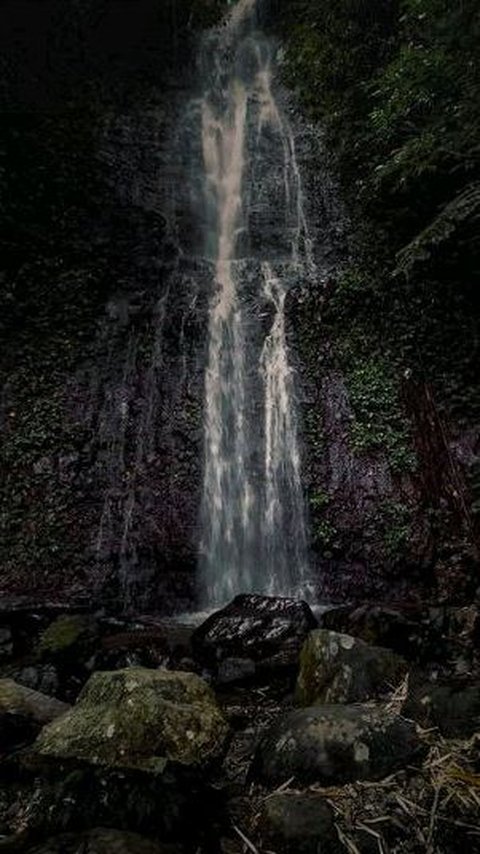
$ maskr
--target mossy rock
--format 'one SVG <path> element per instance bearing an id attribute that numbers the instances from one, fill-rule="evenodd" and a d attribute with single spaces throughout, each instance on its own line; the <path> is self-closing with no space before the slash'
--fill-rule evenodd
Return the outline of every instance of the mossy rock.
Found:
<path id="1" fill-rule="evenodd" d="M 44 656 L 60 656 L 67 655 L 81 644 L 90 642 L 95 638 L 97 626 L 91 617 L 83 615 L 62 615 L 52 622 L 41 635 L 39 646 L 40 653 Z"/>
<path id="2" fill-rule="evenodd" d="M 367 700 L 387 692 L 397 685 L 407 671 L 407 663 L 402 657 L 385 648 L 368 645 L 363 641 L 348 635 L 323 629 L 319 629 L 310 633 L 303 646 L 300 658 L 300 668 L 296 688 L 296 702 L 304 706 L 327 703 L 349 703 Z"/>
<path id="3" fill-rule="evenodd" d="M 156 670 L 133 667 L 113 672 L 97 672 L 92 675 L 80 695 L 75 707 L 63 717 L 44 729 L 37 740 L 35 748 L 40 755 L 67 759 L 72 758 L 87 761 L 91 764 L 162 772 L 169 760 L 191 767 L 204 767 L 222 756 L 228 732 L 228 727 L 209 686 L 199 677 L 192 673 Z"/>

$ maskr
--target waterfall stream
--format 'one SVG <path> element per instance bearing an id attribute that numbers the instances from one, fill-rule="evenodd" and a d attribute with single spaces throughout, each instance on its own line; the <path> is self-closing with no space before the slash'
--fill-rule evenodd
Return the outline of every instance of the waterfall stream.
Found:
<path id="1" fill-rule="evenodd" d="M 285 312 L 288 288 L 314 272 L 312 243 L 309 237 L 293 133 L 274 93 L 274 44 L 256 28 L 256 0 L 239 0 L 222 26 L 208 37 L 204 47 L 204 65 L 212 67 L 200 105 L 206 212 L 206 246 L 215 268 L 209 316 L 207 367 L 205 372 L 204 477 L 201 514 L 202 530 L 202 597 L 207 604 L 221 604 L 239 592 L 259 592 L 280 595 L 305 594 L 308 567 L 305 511 L 301 482 L 299 438 L 295 405 L 294 375 L 289 359 Z"/>

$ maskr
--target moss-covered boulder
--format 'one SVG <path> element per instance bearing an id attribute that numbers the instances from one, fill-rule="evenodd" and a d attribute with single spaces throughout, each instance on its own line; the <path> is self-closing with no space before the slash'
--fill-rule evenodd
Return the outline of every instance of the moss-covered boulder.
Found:
<path id="1" fill-rule="evenodd" d="M 89 615 L 67 614 L 58 617 L 45 629 L 40 638 L 39 651 L 42 656 L 47 657 L 66 656 L 83 646 L 91 647 L 97 636 L 98 632 L 97 624 Z"/>
<path id="2" fill-rule="evenodd" d="M 23 743 L 33 740 L 43 726 L 66 712 L 70 708 L 67 704 L 17 683 L 11 679 L 0 679 L 0 750 L 7 751 Z"/>
<path id="3" fill-rule="evenodd" d="M 306 706 L 327 703 L 346 703 L 359 702 L 378 696 L 394 687 L 407 672 L 407 664 L 404 659 L 386 648 L 371 646 L 356 638 L 341 633 L 320 629 L 310 633 L 303 646 L 300 658 L 300 668 L 296 688 L 296 700 L 299 705 Z"/>
<path id="4" fill-rule="evenodd" d="M 187 766 L 202 767 L 221 757 L 226 741 L 228 727 L 209 687 L 201 678 L 191 673 L 132 668 L 111 672 L 97 672 L 93 674 L 82 691 L 74 708 L 42 731 L 36 743 L 36 751 L 42 756 L 84 760 L 95 765 L 161 771 L 170 760 Z"/>

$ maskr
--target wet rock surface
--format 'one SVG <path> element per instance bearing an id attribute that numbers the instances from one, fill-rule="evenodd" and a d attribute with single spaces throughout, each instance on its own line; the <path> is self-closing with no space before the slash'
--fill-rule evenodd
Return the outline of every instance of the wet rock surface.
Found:
<path id="1" fill-rule="evenodd" d="M 258 747 L 252 770 L 253 777 L 271 784 L 280 784 L 292 778 L 301 783 L 319 782 L 325 785 L 342 783 L 363 779 L 378 779 L 404 766 L 418 754 L 420 745 L 414 724 L 397 716 L 388 716 L 384 710 L 363 706 L 328 705 L 309 708 L 291 712 L 282 717 L 266 734 Z"/>
<path id="2" fill-rule="evenodd" d="M 230 604 L 207 619 L 192 635 L 192 646 L 196 658 L 207 667 L 216 671 L 221 663 L 232 659 L 254 661 L 257 674 L 278 670 L 297 668 L 300 649 L 309 631 L 316 626 L 316 620 L 307 603 L 284 598 L 269 597 L 251 594 L 237 596 Z M 245 670 L 252 668 L 245 664 Z M 221 672 L 226 671 L 224 665 Z"/>

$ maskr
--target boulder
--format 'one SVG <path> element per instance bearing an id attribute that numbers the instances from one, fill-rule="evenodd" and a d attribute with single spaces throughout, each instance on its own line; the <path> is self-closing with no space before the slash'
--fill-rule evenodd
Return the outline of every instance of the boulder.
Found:
<path id="1" fill-rule="evenodd" d="M 149 770 L 161 770 L 169 760 L 189 766 L 205 766 L 222 756 L 227 736 L 228 727 L 211 690 L 201 678 L 191 673 L 133 668 L 115 671 L 96 672 L 92 675 L 80 695 L 76 705 L 61 718 L 44 728 L 35 745 L 37 752 L 43 756 L 81 759 L 93 764 Z"/>
<path id="2" fill-rule="evenodd" d="M 98 625 L 96 620 L 90 616 L 79 614 L 65 614 L 57 617 L 41 634 L 39 642 L 39 653 L 46 658 L 68 657 L 72 655 L 77 655 L 79 651 L 90 653 L 95 647 L 98 637 Z"/>
<path id="3" fill-rule="evenodd" d="M 412 718 L 426 728 L 437 727 L 443 736 L 466 738 L 480 731 L 480 685 L 466 683 L 460 680 L 442 684 L 427 684 L 423 681 L 418 680 L 416 684 L 412 683 L 403 711 L 405 715 Z"/>
<path id="4" fill-rule="evenodd" d="M 177 846 L 159 843 L 136 834 L 111 828 L 95 828 L 86 833 L 65 834 L 49 839 L 39 845 L 29 849 L 28 854 L 78 854 L 82 852 L 86 854 L 181 854 L 182 849 Z"/>
<path id="5" fill-rule="evenodd" d="M 360 640 L 345 634 L 319 629 L 310 633 L 303 646 L 300 658 L 300 668 L 296 689 L 296 700 L 299 705 L 308 706 L 318 704 L 360 702 L 387 692 L 397 685 L 407 671 L 407 664 L 404 659 L 387 649 L 369 645 Z"/>
<path id="6" fill-rule="evenodd" d="M 70 708 L 67 704 L 21 685 L 10 679 L 1 679 L 0 684 L 0 750 L 7 751 L 19 745 L 34 739 L 42 727 L 65 713 Z"/>
<path id="7" fill-rule="evenodd" d="M 210 616 L 192 635 L 192 646 L 195 657 L 206 667 L 216 672 L 221 662 L 227 659 L 239 659 L 253 661 L 257 673 L 274 670 L 296 669 L 302 644 L 310 630 L 317 625 L 315 617 L 307 604 L 301 601 L 250 594 L 244 594 L 238 596 L 226 607 Z M 251 677 L 249 666 L 247 676 Z"/>
<path id="8" fill-rule="evenodd" d="M 410 660 L 415 660 L 433 655 L 437 652 L 443 655 L 442 622 L 430 615 L 427 610 L 413 607 L 402 610 L 379 605 L 361 605 L 359 606 L 340 606 L 325 610 L 319 619 L 320 627 L 348 634 L 361 639 L 367 643 L 391 649 Z"/>
<path id="9" fill-rule="evenodd" d="M 340 784 L 361 779 L 379 779 L 406 765 L 420 752 L 421 746 L 414 724 L 398 716 L 388 715 L 384 709 L 365 706 L 327 705 L 292 711 L 276 721 L 265 734 L 256 751 L 251 771 L 252 778 L 271 784 L 280 784 L 293 777 L 297 783 L 319 782 L 324 785 Z"/>
<path id="10" fill-rule="evenodd" d="M 336 852 L 340 849 L 334 823 L 334 818 L 332 809 L 320 794 L 308 793 L 281 793 L 270 796 L 265 802 L 260 821 L 261 835 L 267 846 L 282 854 L 312 854 Z"/>

